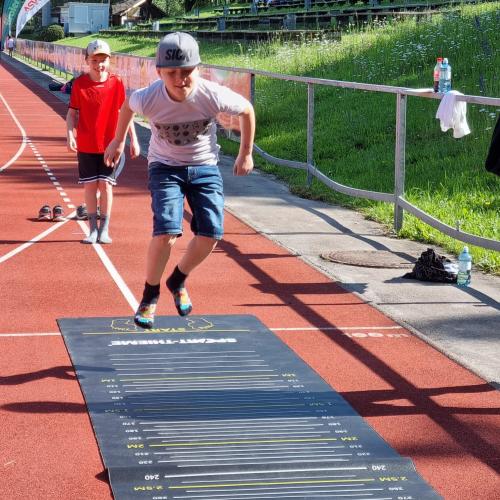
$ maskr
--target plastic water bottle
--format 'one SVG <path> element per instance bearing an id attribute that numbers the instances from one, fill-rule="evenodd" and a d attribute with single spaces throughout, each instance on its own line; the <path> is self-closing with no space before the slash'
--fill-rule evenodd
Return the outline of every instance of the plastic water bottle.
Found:
<path id="1" fill-rule="evenodd" d="M 457 285 L 460 286 L 465 287 L 469 285 L 471 281 L 471 277 L 472 259 L 471 255 L 469 254 L 469 250 L 467 246 L 464 247 L 458 258 L 458 264 Z"/>
<path id="2" fill-rule="evenodd" d="M 439 90 L 440 69 L 441 64 L 444 58 L 438 57 L 437 60 L 433 73 L 433 86 L 434 92 L 438 92 Z"/>
<path id="3" fill-rule="evenodd" d="M 451 66 L 449 63 L 447 58 L 444 58 L 440 65 L 439 88 L 439 92 L 444 93 L 448 93 L 451 89 Z"/>

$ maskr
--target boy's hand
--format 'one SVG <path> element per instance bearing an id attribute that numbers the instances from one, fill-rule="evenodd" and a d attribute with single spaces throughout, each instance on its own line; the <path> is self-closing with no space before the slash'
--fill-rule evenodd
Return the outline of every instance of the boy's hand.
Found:
<path id="1" fill-rule="evenodd" d="M 73 152 L 77 152 L 77 147 L 76 140 L 73 134 L 68 134 L 67 139 L 67 147 L 68 151 Z"/>
<path id="2" fill-rule="evenodd" d="M 138 141 L 136 137 L 134 140 L 130 140 L 130 155 L 132 159 L 137 158 L 140 154 L 140 146 Z"/>
<path id="3" fill-rule="evenodd" d="M 239 154 L 236 159 L 233 169 L 233 175 L 238 176 L 244 176 L 250 174 L 253 169 L 254 164 L 253 162 L 253 158 L 251 154 Z"/>
<path id="4" fill-rule="evenodd" d="M 121 142 L 115 139 L 113 139 L 109 144 L 106 149 L 104 153 L 104 163 L 109 167 L 114 167 L 118 162 L 120 157 L 123 152 L 125 144 L 124 142 Z"/>

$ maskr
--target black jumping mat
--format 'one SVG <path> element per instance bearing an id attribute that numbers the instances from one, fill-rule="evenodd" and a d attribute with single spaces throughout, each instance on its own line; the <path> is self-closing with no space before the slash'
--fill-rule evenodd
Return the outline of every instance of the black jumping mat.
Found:
<path id="1" fill-rule="evenodd" d="M 226 316 L 157 317 L 154 330 L 139 330 L 130 318 L 63 318 L 58 322 L 85 398 L 104 463 L 109 471 L 111 486 L 116 499 L 172 500 L 177 499 L 241 500 L 342 498 L 382 500 L 389 499 L 441 499 L 418 475 L 411 461 L 400 457 L 347 403 L 289 348 L 256 318 L 248 315 Z"/>

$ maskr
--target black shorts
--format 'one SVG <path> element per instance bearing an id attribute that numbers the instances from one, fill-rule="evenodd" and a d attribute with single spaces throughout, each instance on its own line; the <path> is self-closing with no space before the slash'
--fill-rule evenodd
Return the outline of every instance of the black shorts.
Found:
<path id="1" fill-rule="evenodd" d="M 101 181 L 109 182 L 112 185 L 116 185 L 118 177 L 123 169 L 125 156 L 122 155 L 118 164 L 115 168 L 108 167 L 104 162 L 104 154 L 100 153 L 89 153 L 77 152 L 79 175 L 79 183 L 87 183 Z"/>

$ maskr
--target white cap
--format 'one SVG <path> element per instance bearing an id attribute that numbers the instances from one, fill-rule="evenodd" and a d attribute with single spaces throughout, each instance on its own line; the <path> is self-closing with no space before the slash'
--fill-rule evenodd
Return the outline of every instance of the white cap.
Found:
<path id="1" fill-rule="evenodd" d="M 111 55 L 111 50 L 107 42 L 97 39 L 88 44 L 86 49 L 86 53 L 87 57 L 99 54 L 103 54 L 109 56 Z"/>

